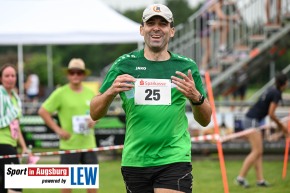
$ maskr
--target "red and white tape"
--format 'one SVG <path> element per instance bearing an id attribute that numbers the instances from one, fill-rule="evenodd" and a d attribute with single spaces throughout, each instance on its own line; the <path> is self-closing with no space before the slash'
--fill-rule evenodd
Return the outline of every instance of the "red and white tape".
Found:
<path id="1" fill-rule="evenodd" d="M 199 142 L 210 141 L 215 140 L 216 141 L 220 140 L 221 142 L 225 142 L 229 140 L 244 136 L 255 131 L 265 129 L 276 126 L 272 124 L 266 124 L 256 128 L 247 129 L 245 130 L 240 132 L 234 133 L 224 136 L 220 136 L 219 134 L 206 135 L 194 137 L 190 138 L 192 142 Z M 72 153 L 89 152 L 96 152 L 101 151 L 112 150 L 123 149 L 123 145 L 116 145 L 114 146 L 100 147 L 88 149 L 70 150 L 59 151 L 49 152 L 41 152 L 31 153 L 32 156 L 46 156 L 53 155 L 68 154 Z M 30 155 L 28 154 L 18 154 L 14 155 L 0 155 L 0 159 L 11 158 L 16 158 L 27 157 Z M 285 122 L 289 120 L 290 118 L 290 117 L 285 117 L 281 119 L 281 122 Z"/>
<path id="2" fill-rule="evenodd" d="M 68 154 L 73 153 L 90 152 L 96 152 L 100 151 L 113 150 L 122 149 L 123 147 L 123 145 L 116 145 L 114 146 L 100 147 L 88 149 L 69 150 L 60 151 L 48 152 L 39 152 L 31 153 L 32 156 L 46 156 L 53 155 Z M 30 155 L 28 154 L 16 154 L 14 155 L 4 155 L 0 156 L 0 159 L 10 158 L 14 158 L 27 157 Z"/>
<path id="3" fill-rule="evenodd" d="M 194 142 L 201 142 L 215 140 L 220 140 L 221 136 L 220 138 L 220 135 L 216 134 L 211 134 L 213 135 L 206 135 L 194 137 L 191 137 L 191 141 Z"/>
<path id="4" fill-rule="evenodd" d="M 265 129 L 274 128 L 277 126 L 271 122 L 270 124 L 266 124 L 262 125 L 259 127 L 255 128 L 251 128 L 235 133 L 234 133 L 221 137 L 221 142 L 225 142 L 230 140 L 233 139 L 247 135 L 253 132 Z M 290 117 L 283 117 L 280 121 L 283 123 L 290 120 Z"/>
<path id="5" fill-rule="evenodd" d="M 191 139 L 192 142 L 201 142 L 214 140 L 218 141 L 219 139 L 221 142 L 225 142 L 230 140 L 233 139 L 247 135 L 255 131 L 271 128 L 277 126 L 274 124 L 265 124 L 257 128 L 251 128 L 235 133 L 229 134 L 225 136 L 221 136 L 218 134 L 205 135 L 201 136 L 193 137 Z M 283 123 L 289 120 L 290 119 L 289 117 L 285 117 L 280 120 Z"/>

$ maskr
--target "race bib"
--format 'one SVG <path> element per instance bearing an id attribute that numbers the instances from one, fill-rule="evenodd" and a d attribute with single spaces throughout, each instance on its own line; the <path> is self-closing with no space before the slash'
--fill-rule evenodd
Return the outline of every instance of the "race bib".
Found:
<path id="1" fill-rule="evenodd" d="M 74 116 L 72 117 L 72 121 L 73 129 L 74 133 L 81 134 L 88 134 L 90 130 L 90 128 L 88 126 L 88 120 L 90 119 L 89 115 L 77 115 L 79 116 Z"/>
<path id="2" fill-rule="evenodd" d="M 138 105 L 171 105 L 171 80 L 169 79 L 136 79 L 135 86 L 135 104 Z"/>
<path id="3" fill-rule="evenodd" d="M 10 129 L 11 137 L 14 139 L 18 139 L 19 131 L 20 131 L 19 122 L 16 118 L 15 120 L 13 120 L 10 124 Z"/>

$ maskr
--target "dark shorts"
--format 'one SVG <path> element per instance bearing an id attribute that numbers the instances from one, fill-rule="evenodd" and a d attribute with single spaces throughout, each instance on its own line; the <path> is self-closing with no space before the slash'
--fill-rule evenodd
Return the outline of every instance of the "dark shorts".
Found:
<path id="1" fill-rule="evenodd" d="M 7 191 L 8 190 L 4 188 L 5 182 L 4 173 L 5 175 L 5 164 L 19 164 L 19 159 L 17 158 L 8 158 L 4 159 L 0 159 L 0 193 L 6 193 Z M 17 154 L 17 152 L 16 148 L 10 145 L 4 144 L 0 144 L 0 155 L 13 155 Z M 12 189 L 12 190 L 21 192 L 23 190 L 21 189 Z"/>
<path id="2" fill-rule="evenodd" d="M 126 187 L 127 193 L 154 193 L 154 188 L 161 188 L 175 190 L 187 193 L 192 193 L 192 182 L 193 178 L 191 173 L 192 169 L 191 163 L 185 162 L 183 163 L 175 163 L 161 166 L 147 167 L 122 167 L 121 170 Z"/>
<path id="3" fill-rule="evenodd" d="M 265 120 L 263 119 L 264 120 L 259 120 L 251 118 L 250 118 L 246 116 L 243 121 L 243 126 L 244 130 L 253 128 L 257 128 L 265 124 Z"/>
<path id="4" fill-rule="evenodd" d="M 34 100 L 33 99 L 38 97 L 38 94 L 32 95 L 27 94 L 27 96 L 30 100 Z"/>
<path id="5" fill-rule="evenodd" d="M 96 152 L 84 152 L 80 153 L 75 153 L 65 154 L 61 154 L 60 159 L 61 157 L 60 163 L 63 164 L 94 164 L 98 164 L 98 161 Z"/>

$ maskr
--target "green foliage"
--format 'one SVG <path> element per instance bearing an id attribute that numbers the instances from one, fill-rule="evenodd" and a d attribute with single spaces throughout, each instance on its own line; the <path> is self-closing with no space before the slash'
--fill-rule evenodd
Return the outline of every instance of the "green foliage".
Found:
<path id="1" fill-rule="evenodd" d="M 179 1 L 173 0 L 167 0 L 167 6 L 171 9 L 172 13 L 173 13 L 175 26 L 181 23 L 183 23 L 187 21 L 188 17 L 192 15 L 194 10 L 190 8 L 190 7 L 187 0 L 177 0 Z"/>
<path id="2" fill-rule="evenodd" d="M 35 54 L 31 54 L 30 57 L 27 57 L 24 64 L 24 72 L 26 76 L 30 74 L 30 73 L 34 73 L 38 75 L 40 79 L 40 84 L 43 85 L 47 85 L 48 79 L 47 57 L 45 53 L 33 53 Z M 58 84 L 62 84 L 65 82 L 65 78 L 62 67 L 59 64 L 59 62 L 60 58 L 56 56 L 53 60 L 53 74 L 54 82 Z"/>
<path id="3" fill-rule="evenodd" d="M 103 68 L 116 60 L 119 56 L 131 51 L 137 48 L 137 44 L 104 44 L 100 45 L 79 45 L 59 46 L 55 46 L 54 49 L 54 53 L 57 53 L 60 57 L 61 55 L 60 62 L 62 65 L 62 67 L 67 67 L 68 64 L 72 57 L 73 58 L 81 58 L 85 61 L 86 65 L 86 67 L 92 71 L 92 75 L 97 76 L 99 76 Z"/>
<path id="4" fill-rule="evenodd" d="M 132 10 L 128 10 L 123 13 L 124 15 L 125 16 L 138 23 L 141 23 L 142 19 L 143 9 L 144 11 L 143 7 L 142 9 Z"/>
<path id="5" fill-rule="evenodd" d="M 177 0 L 179 1 L 173 0 L 167 0 L 165 3 L 171 10 L 174 16 L 174 24 L 175 26 L 182 23 L 186 22 L 189 16 L 190 16 L 198 9 L 193 8 L 193 10 L 189 5 L 189 4 L 187 0 Z M 124 15 L 125 16 L 138 23 L 141 23 L 141 19 L 143 12 L 144 8 L 140 9 L 134 10 L 128 10 L 123 13 Z"/>
<path id="6" fill-rule="evenodd" d="M 68 45 L 62 46 L 58 45 L 52 47 L 53 53 L 53 62 L 54 84 L 64 84 L 66 80 L 62 69 L 66 67 L 71 58 L 78 57 L 84 59 L 86 65 L 92 72 L 92 76 L 99 76 L 104 67 L 114 62 L 119 56 L 137 49 L 137 44 L 104 44 L 100 45 Z M 24 67 L 25 75 L 27 76 L 29 72 L 33 72 L 39 75 L 40 79 L 41 85 L 47 85 L 47 65 L 46 46 L 24 46 Z M 172 10 L 175 17 L 175 25 L 185 21 L 193 12 L 188 4 L 187 0 L 182 0 L 176 1 L 172 0 L 168 0 L 167 3 Z M 2 46 L 0 49 L 0 54 L 4 58 L 0 57 L 0 61 L 10 61 L 16 64 L 17 60 L 17 46 Z M 121 14 L 140 24 L 144 8 L 140 9 L 134 10 L 128 10 Z"/>

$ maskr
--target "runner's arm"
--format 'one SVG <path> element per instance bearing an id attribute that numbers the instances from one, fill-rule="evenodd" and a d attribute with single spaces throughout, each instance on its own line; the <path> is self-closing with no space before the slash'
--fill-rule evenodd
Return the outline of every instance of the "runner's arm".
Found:
<path id="1" fill-rule="evenodd" d="M 117 77 L 109 88 L 103 93 L 97 95 L 91 100 L 90 107 L 90 115 L 93 120 L 97 120 L 101 118 L 106 115 L 107 112 L 109 107 L 116 96 L 118 94 L 123 91 L 127 91 L 131 90 L 134 86 L 135 78 L 132 76 L 128 74 L 118 75 Z"/>
<path id="2" fill-rule="evenodd" d="M 90 104 L 90 115 L 93 120 L 97 120 L 101 118 L 106 115 L 109 107 L 114 99 L 116 95 L 109 92 L 109 90 L 106 91 L 106 92 L 96 95 L 92 100 Z"/>
<path id="3" fill-rule="evenodd" d="M 211 119 L 212 110 L 211 109 L 209 101 L 206 98 L 203 103 L 204 104 L 198 105 L 194 105 L 196 106 L 191 105 L 193 114 L 194 115 L 194 119 L 201 125 L 205 127 L 206 126 L 210 123 Z"/>

